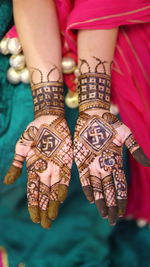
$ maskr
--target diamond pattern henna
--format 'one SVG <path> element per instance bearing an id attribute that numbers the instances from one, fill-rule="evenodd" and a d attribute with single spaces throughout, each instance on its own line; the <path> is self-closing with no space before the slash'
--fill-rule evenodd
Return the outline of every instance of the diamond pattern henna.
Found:
<path id="1" fill-rule="evenodd" d="M 61 139 L 59 135 L 58 137 L 58 133 L 56 134 L 53 132 L 52 131 L 50 126 L 46 125 L 43 124 L 40 128 L 36 137 L 34 150 L 43 156 L 47 157 L 45 158 L 50 158 L 52 155 L 58 148 L 62 141 L 62 137 Z"/>
<path id="2" fill-rule="evenodd" d="M 110 127 L 108 127 L 101 121 L 97 118 L 93 118 L 84 129 L 80 134 L 81 139 L 85 141 L 85 143 L 89 146 L 90 150 L 91 148 L 96 152 L 99 152 L 111 138 L 113 134 L 113 133 Z"/>

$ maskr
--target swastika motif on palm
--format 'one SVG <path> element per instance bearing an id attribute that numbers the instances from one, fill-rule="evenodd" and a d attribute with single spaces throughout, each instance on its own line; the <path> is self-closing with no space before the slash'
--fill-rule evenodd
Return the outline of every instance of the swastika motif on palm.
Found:
<path id="1" fill-rule="evenodd" d="M 112 129 L 111 128 L 106 126 L 103 122 L 96 118 L 95 118 L 90 121 L 90 122 L 87 126 L 80 134 L 81 139 L 91 148 L 96 152 L 100 152 L 105 145 L 111 138 L 113 135 Z"/>
<path id="2" fill-rule="evenodd" d="M 42 126 L 39 130 L 39 132 L 35 142 L 35 146 L 34 150 L 36 151 L 36 150 L 40 153 L 48 158 L 50 158 L 52 155 L 58 148 L 61 143 L 62 140 L 61 139 L 58 135 L 58 133 L 56 134 L 53 133 L 48 125 L 42 125 Z"/>

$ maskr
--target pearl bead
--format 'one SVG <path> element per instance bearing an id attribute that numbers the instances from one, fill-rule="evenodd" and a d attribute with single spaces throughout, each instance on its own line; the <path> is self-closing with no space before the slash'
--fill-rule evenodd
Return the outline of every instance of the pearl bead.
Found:
<path id="1" fill-rule="evenodd" d="M 20 70 L 24 68 L 25 64 L 25 59 L 24 55 L 20 54 L 16 55 L 12 55 L 10 58 L 9 62 L 11 66 L 12 67 L 17 70 Z"/>
<path id="2" fill-rule="evenodd" d="M 18 84 L 20 81 L 20 73 L 13 68 L 12 67 L 8 69 L 7 74 L 7 78 L 10 83 L 14 84 Z"/>
<path id="3" fill-rule="evenodd" d="M 22 50 L 22 48 L 20 42 L 18 38 L 10 38 L 8 42 L 8 49 L 11 54 L 15 54 L 15 55 L 19 54 Z"/>
<path id="4" fill-rule="evenodd" d="M 147 225 L 147 221 L 143 219 L 139 219 L 136 221 L 138 226 L 141 227 L 143 227 Z"/>
<path id="5" fill-rule="evenodd" d="M 0 54 L 1 52 L 4 56 L 5 55 L 9 54 L 8 45 L 9 38 L 3 38 L 0 43 Z"/>
<path id="6" fill-rule="evenodd" d="M 63 73 L 67 74 L 71 73 L 75 70 L 76 66 L 76 63 L 74 59 L 69 57 L 64 57 L 62 60 L 62 69 Z"/>
<path id="7" fill-rule="evenodd" d="M 20 78 L 21 82 L 28 84 L 30 81 L 29 70 L 26 68 L 25 68 L 21 70 L 20 73 Z"/>
<path id="8" fill-rule="evenodd" d="M 119 109 L 118 109 L 117 105 L 111 104 L 110 108 L 110 112 L 115 115 L 117 115 L 119 113 Z"/>
<path id="9" fill-rule="evenodd" d="M 65 102 L 68 107 L 71 108 L 77 108 L 78 106 L 78 96 L 77 92 L 75 92 L 69 91 L 66 96 L 65 98 Z"/>
<path id="10" fill-rule="evenodd" d="M 79 69 L 76 67 L 74 71 L 74 75 L 77 77 L 78 77 L 80 73 L 79 74 Z"/>

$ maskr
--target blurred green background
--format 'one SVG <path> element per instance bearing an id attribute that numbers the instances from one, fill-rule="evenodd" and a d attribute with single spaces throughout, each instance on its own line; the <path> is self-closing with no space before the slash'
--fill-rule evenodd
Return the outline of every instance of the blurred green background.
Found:
<path id="1" fill-rule="evenodd" d="M 27 210 L 26 193 L 26 171 L 24 167 L 21 177 L 14 185 L 9 186 L 3 185 L 3 179 L 13 158 L 15 143 L 29 122 L 33 120 L 33 110 L 31 94 L 29 86 L 24 84 L 20 84 L 16 86 L 10 84 L 6 79 L 6 74 L 9 64 L 9 56 L 4 56 L 0 54 L 0 179 L 0 246 L 4 247 L 8 254 L 9 267 L 16 267 L 22 262 L 28 267 L 100 267 L 150 267 L 150 228 L 146 226 L 142 228 L 137 227 L 136 222 L 132 220 L 128 221 L 121 221 L 114 227 L 110 227 L 106 220 L 101 219 L 94 205 L 88 204 L 82 192 L 79 181 L 77 169 L 73 164 L 71 185 L 67 199 L 60 209 L 60 214 L 50 230 L 45 230 L 30 221 Z M 12 15 L 12 4 L 10 0 L 0 0 L 0 37 L 1 39 L 13 24 Z M 77 116 L 77 110 L 70 109 L 66 107 L 66 115 L 72 134 L 74 129 Z"/>

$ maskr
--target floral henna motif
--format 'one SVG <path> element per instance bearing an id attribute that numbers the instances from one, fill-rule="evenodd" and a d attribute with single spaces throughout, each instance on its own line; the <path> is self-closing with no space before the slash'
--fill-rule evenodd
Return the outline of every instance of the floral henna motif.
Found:
<path id="1" fill-rule="evenodd" d="M 39 192 L 39 176 L 38 179 L 31 179 L 28 181 L 27 188 L 27 192 L 28 204 L 29 208 L 31 206 L 38 206 Z"/>

